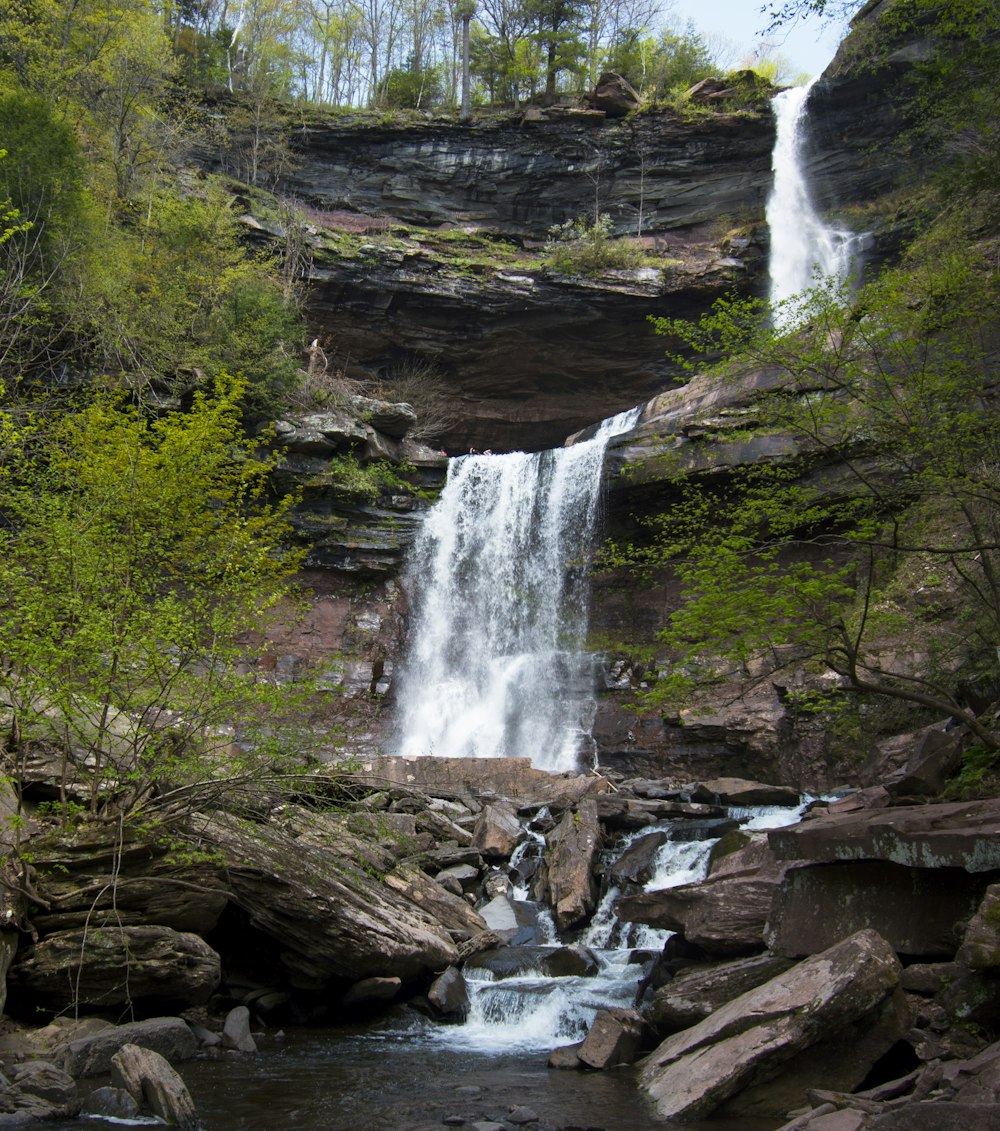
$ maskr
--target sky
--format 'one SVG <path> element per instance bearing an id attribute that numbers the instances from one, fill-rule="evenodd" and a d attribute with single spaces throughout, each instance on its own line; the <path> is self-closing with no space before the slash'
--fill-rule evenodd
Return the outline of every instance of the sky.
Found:
<path id="1" fill-rule="evenodd" d="M 671 24 L 684 26 L 690 21 L 716 48 L 715 39 L 725 39 L 736 54 L 730 65 L 736 66 L 750 53 L 761 38 L 761 31 L 767 21 L 760 11 L 764 0 L 672 0 L 670 6 Z M 780 29 L 768 38 L 777 53 L 785 57 L 790 65 L 790 78 L 805 72 L 812 76 L 818 75 L 832 58 L 843 33 L 843 26 L 832 25 L 824 26 L 823 21 L 815 17 L 799 21 L 791 28 Z"/>

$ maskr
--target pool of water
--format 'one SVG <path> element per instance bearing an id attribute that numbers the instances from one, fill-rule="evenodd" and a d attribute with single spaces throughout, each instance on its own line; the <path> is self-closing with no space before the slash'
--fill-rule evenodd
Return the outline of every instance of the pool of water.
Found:
<path id="1" fill-rule="evenodd" d="M 515 1106 L 531 1108 L 540 1118 L 528 1131 L 652 1131 L 676 1126 L 656 1119 L 651 1107 L 635 1084 L 635 1069 L 622 1067 L 601 1073 L 548 1069 L 546 1052 L 495 1052 L 448 1047 L 432 1035 L 430 1022 L 401 1010 L 397 1016 L 350 1029 L 294 1031 L 260 1038 L 258 1054 L 226 1054 L 200 1058 L 179 1066 L 194 1100 L 205 1131 L 443 1131 L 446 1119 L 461 1118 L 468 1127 L 480 1120 L 503 1121 Z M 123 1124 L 92 1119 L 46 1125 L 54 1131 L 108 1131 Z M 775 1123 L 707 1123 L 713 1131 L 765 1131 Z"/>

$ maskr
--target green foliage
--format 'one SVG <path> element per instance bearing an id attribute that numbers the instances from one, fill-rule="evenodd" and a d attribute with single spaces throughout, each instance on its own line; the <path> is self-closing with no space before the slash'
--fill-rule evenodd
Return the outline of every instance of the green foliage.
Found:
<path id="1" fill-rule="evenodd" d="M 356 457 L 350 454 L 345 454 L 330 461 L 330 471 L 337 485 L 338 490 L 347 495 L 363 501 L 372 502 L 381 496 L 393 492 L 410 493 L 411 487 L 400 475 L 398 469 L 386 461 L 377 461 L 365 464 L 360 463 Z"/>
<path id="2" fill-rule="evenodd" d="M 429 109 L 436 105 L 440 99 L 442 90 L 441 75 L 437 67 L 417 67 L 412 62 L 406 67 L 398 67 L 391 70 L 384 80 L 378 98 L 379 105 L 391 109 Z"/>
<path id="3" fill-rule="evenodd" d="M 650 546 L 618 547 L 617 562 L 670 563 L 683 584 L 683 600 L 662 634 L 669 668 L 653 694 L 661 701 L 682 699 L 699 681 L 777 670 L 791 662 L 813 661 L 837 675 L 847 691 L 891 696 L 965 719 L 986 747 L 998 747 L 990 723 L 963 706 L 960 681 L 993 669 L 1000 632 L 1000 436 L 993 390 L 989 314 L 996 306 L 996 280 L 977 254 L 951 235 L 905 266 L 885 273 L 860 291 L 852 306 L 837 292 L 819 287 L 801 300 L 799 329 L 789 334 L 773 329 L 760 302 L 724 299 L 695 327 L 670 319 L 657 320 L 657 329 L 692 348 L 739 357 L 739 365 L 764 375 L 750 418 L 756 436 L 782 438 L 783 462 L 762 464 L 740 457 L 725 474 L 690 475 L 691 447 L 681 442 L 664 453 L 664 468 L 674 467 L 674 503 L 657 521 Z M 953 614 L 948 617 L 913 609 L 911 577 L 933 575 Z M 725 467 L 725 425 L 711 438 Z M 923 657 L 918 667 L 907 658 L 915 652 Z"/>
<path id="4" fill-rule="evenodd" d="M 644 259 L 641 246 L 630 238 L 612 238 L 610 217 L 603 215 L 590 225 L 583 217 L 550 228 L 546 245 L 547 261 L 550 267 L 560 273 L 570 275 L 598 275 L 604 270 L 640 267 Z"/>
<path id="5" fill-rule="evenodd" d="M 606 65 L 608 69 L 621 74 L 642 94 L 661 98 L 679 93 L 712 74 L 715 68 L 712 52 L 701 35 L 690 28 L 680 33 L 662 32 L 658 37 L 647 33 L 643 29 L 627 28 L 620 31 L 610 49 Z"/>
<path id="6" fill-rule="evenodd" d="M 127 811 L 141 805 L 158 782 L 186 782 L 215 772 L 216 730 L 276 709 L 282 693 L 258 673 L 270 621 L 286 604 L 298 556 L 287 551 L 285 517 L 290 501 L 266 504 L 268 466 L 254 460 L 240 426 L 240 382 L 222 379 L 212 396 L 196 395 L 191 412 L 148 420 L 119 398 L 106 395 L 45 425 L 44 433 L 22 428 L 20 446 L 0 487 L 0 503 L 9 523 L 0 533 L 0 687 L 14 715 L 15 755 L 23 755 L 31 741 L 45 740 L 85 754 L 73 771 L 87 777 L 90 810 L 112 803 Z"/>

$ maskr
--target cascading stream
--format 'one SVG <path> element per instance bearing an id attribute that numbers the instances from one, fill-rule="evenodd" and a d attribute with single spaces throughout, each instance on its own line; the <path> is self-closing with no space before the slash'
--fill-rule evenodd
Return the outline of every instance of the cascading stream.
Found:
<path id="1" fill-rule="evenodd" d="M 772 101 L 776 124 L 776 137 L 772 160 L 773 182 L 766 209 L 766 217 L 770 232 L 769 293 L 776 326 L 789 329 L 798 319 L 794 299 L 821 280 L 829 280 L 838 285 L 845 283 L 856 268 L 855 260 L 863 248 L 863 238 L 847 230 L 827 226 L 817 213 L 810 194 L 804 158 L 807 118 L 807 100 L 814 81 L 805 86 L 792 88 L 778 94 Z"/>
<path id="2" fill-rule="evenodd" d="M 593 658 L 582 650 L 587 627 L 587 571 L 597 516 L 604 453 L 609 439 L 633 426 L 640 410 L 634 409 L 603 422 L 591 440 L 536 454 L 470 455 L 450 461 L 447 482 L 438 502 L 428 513 L 415 542 L 407 574 L 413 602 L 410 642 L 398 685 L 397 752 L 407 756 L 477 757 L 528 756 L 537 767 L 554 771 L 575 770 L 590 739 L 595 679 Z"/>

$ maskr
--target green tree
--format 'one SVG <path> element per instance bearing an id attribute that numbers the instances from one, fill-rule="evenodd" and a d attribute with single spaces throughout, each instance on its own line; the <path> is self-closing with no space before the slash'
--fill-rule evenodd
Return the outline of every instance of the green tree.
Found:
<path id="1" fill-rule="evenodd" d="M 156 790 L 234 771 L 234 766 L 219 763 L 222 727 L 246 725 L 275 704 L 275 690 L 259 670 L 269 623 L 287 599 L 299 556 L 286 546 L 288 500 L 267 502 L 268 465 L 253 458 L 240 426 L 240 382 L 220 380 L 213 395 L 197 396 L 191 412 L 149 420 L 117 397 L 107 395 L 36 430 L 21 425 L 0 481 L 0 503 L 7 522 L 0 532 L 0 687 L 9 712 L 7 751 L 15 769 L 33 742 L 51 743 L 64 751 L 64 781 L 85 780 L 91 810 L 134 811 Z"/>
<path id="2" fill-rule="evenodd" d="M 737 451 L 750 433 L 782 454 L 766 463 L 739 463 L 727 469 L 727 432 L 717 424 L 717 467 L 697 475 L 684 471 L 685 448 L 676 457 L 674 503 L 656 520 L 652 546 L 635 547 L 618 560 L 669 563 L 681 581 L 683 597 L 662 634 L 667 670 L 652 698 L 659 702 L 682 700 L 695 686 L 741 672 L 772 673 L 794 663 L 836 676 L 838 693 L 888 696 L 963 720 L 986 747 L 1000 751 L 994 720 L 1000 623 L 1000 438 L 994 383 L 997 359 L 990 312 L 996 309 L 997 281 L 985 263 L 950 232 L 923 253 L 919 261 L 886 273 L 860 291 L 853 305 L 822 287 L 807 297 L 805 328 L 787 336 L 771 329 L 764 303 L 724 300 L 697 326 L 661 318 L 656 329 L 690 346 L 734 357 L 760 375 L 764 392 L 732 441 Z"/>

